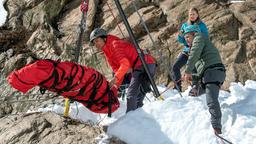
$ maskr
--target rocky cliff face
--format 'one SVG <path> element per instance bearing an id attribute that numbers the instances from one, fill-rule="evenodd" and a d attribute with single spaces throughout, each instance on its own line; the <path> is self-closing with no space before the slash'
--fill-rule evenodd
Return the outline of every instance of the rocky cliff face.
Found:
<path id="1" fill-rule="evenodd" d="M 187 11 L 192 6 L 199 8 L 200 17 L 206 24 L 209 29 L 210 37 L 216 47 L 220 50 L 223 61 L 227 68 L 227 76 L 226 85 L 233 81 L 239 81 L 243 82 L 248 79 L 256 79 L 255 56 L 255 12 L 255 1 L 251 0 L 247 0 L 243 3 L 232 3 L 213 0 L 205 0 L 197 1 L 191 0 L 187 1 L 179 0 L 174 1 L 162 0 L 158 1 L 138 0 L 133 3 L 130 1 L 121 1 L 123 8 L 137 39 L 142 49 L 148 49 L 160 62 L 158 82 L 162 82 L 166 80 L 169 64 L 174 62 L 176 56 L 180 53 L 182 46 L 176 40 L 176 33 L 180 24 L 187 19 Z M 56 1 L 50 0 L 45 1 L 39 0 L 34 0 L 21 2 L 17 0 L 12 1 L 6 1 L 5 6 L 9 13 L 7 21 L 5 26 L 7 30 L 2 28 L 0 38 L 1 48 L 1 52 L 5 52 L 10 48 L 14 53 L 14 57 L 20 54 L 28 53 L 28 51 L 41 58 L 47 58 L 67 60 L 72 60 L 78 33 L 78 26 L 80 22 L 81 14 L 79 6 L 80 0 L 71 1 L 67 0 L 60 0 Z M 109 31 L 111 34 L 115 34 L 122 38 L 128 37 L 128 34 L 116 8 L 114 1 L 90 1 L 88 15 L 86 20 L 87 24 L 84 41 L 84 48 L 81 55 L 80 63 L 88 65 L 92 64 L 91 49 L 87 44 L 89 35 L 93 28 L 98 27 L 102 27 Z M 156 44 L 153 45 L 142 24 L 134 7 L 134 3 L 147 26 Z M 103 70 L 107 75 L 110 71 L 101 55 L 97 54 L 98 59 L 103 60 L 102 64 Z M 0 61 L 2 66 L 5 61 L 7 63 L 8 59 Z"/>
<path id="2" fill-rule="evenodd" d="M 187 19 L 188 9 L 192 6 L 199 8 L 200 17 L 206 24 L 209 30 L 211 40 L 221 53 L 222 59 L 227 69 L 227 77 L 223 88 L 227 89 L 230 82 L 237 81 L 244 82 L 248 79 L 256 79 L 256 0 L 247 0 L 243 3 L 236 3 L 232 4 L 227 1 L 213 0 L 177 0 L 173 1 L 167 0 L 137 0 L 133 2 L 128 0 L 122 0 L 122 6 L 139 44 L 143 49 L 147 49 L 155 56 L 159 63 L 157 78 L 157 83 L 165 83 L 167 80 L 167 75 L 169 67 L 173 63 L 177 56 L 181 52 L 182 46 L 176 41 L 176 33 L 180 24 Z M 32 55 L 42 58 L 69 60 L 74 60 L 74 52 L 78 35 L 81 12 L 79 7 L 81 0 L 29 0 L 25 1 L 13 0 L 6 0 L 4 5 L 8 13 L 6 24 L 0 28 L 0 65 L 1 73 L 0 90 L 1 92 L 0 97 L 2 101 L 25 100 L 29 98 L 38 98 L 37 88 L 30 92 L 27 97 L 10 88 L 6 82 L 5 77 L 13 70 L 30 61 Z M 111 75 L 111 71 L 108 66 L 102 54 L 95 52 L 88 44 L 89 33 L 96 27 L 101 27 L 107 29 L 111 34 L 115 34 L 122 38 L 128 37 L 128 34 L 123 23 L 113 0 L 94 0 L 89 2 L 89 10 L 86 22 L 86 28 L 84 40 L 84 46 L 80 56 L 80 63 L 89 66 L 91 66 L 100 71 L 107 76 Z M 22 112 L 39 107 L 46 106 L 50 103 L 63 103 L 63 100 L 53 99 L 38 103 L 34 102 L 18 103 L 0 103 L 0 118 L 7 114 Z M 134 4 L 148 27 L 149 31 L 153 38 L 155 45 L 153 45 L 134 8 Z M 32 137 L 30 140 L 25 142 L 34 142 Z M 46 128 L 51 124 L 46 123 Z M 42 97 L 48 98 L 46 95 Z"/>
<path id="3" fill-rule="evenodd" d="M 0 140 L 1 138 L 0 144 L 7 144 L 27 143 L 35 144 L 33 143 L 42 144 L 50 143 L 53 144 L 61 144 L 59 143 L 68 144 L 80 143 L 83 144 L 97 144 L 104 136 L 104 132 L 102 128 L 98 126 L 90 124 L 86 124 L 76 121 L 69 119 L 64 118 L 54 113 L 46 112 L 48 113 L 31 113 L 23 115 L 11 115 L 0 118 L 1 123 L 0 126 Z M 104 141 L 115 144 L 123 144 L 123 143 L 114 138 L 109 138 L 111 139 Z"/>

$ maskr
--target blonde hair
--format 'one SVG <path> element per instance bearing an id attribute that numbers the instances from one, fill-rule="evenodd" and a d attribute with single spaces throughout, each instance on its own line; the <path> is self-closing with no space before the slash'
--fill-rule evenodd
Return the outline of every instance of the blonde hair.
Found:
<path id="1" fill-rule="evenodd" d="M 199 17 L 199 12 L 197 8 L 193 7 L 192 6 L 189 10 L 189 13 L 191 11 L 195 11 L 198 15 Z"/>
<path id="2" fill-rule="evenodd" d="M 196 23 L 198 23 L 200 20 L 201 22 L 199 14 L 199 10 L 197 8 L 193 7 L 192 6 L 189 10 L 189 12 L 194 11 L 196 12 L 198 16 L 195 22 Z M 190 25 L 193 23 L 188 19 L 187 23 Z"/>

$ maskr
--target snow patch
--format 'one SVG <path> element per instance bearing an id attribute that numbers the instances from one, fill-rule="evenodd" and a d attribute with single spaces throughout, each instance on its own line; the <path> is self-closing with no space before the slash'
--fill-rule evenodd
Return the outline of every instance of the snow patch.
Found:
<path id="1" fill-rule="evenodd" d="M 177 91 L 171 90 L 167 90 L 163 95 L 166 99 L 163 101 L 155 100 L 152 94 L 148 94 L 144 101 L 145 105 L 135 111 L 125 114 L 126 108 L 126 102 L 121 100 L 121 106 L 117 111 L 113 113 L 111 118 L 109 118 L 105 115 L 101 114 L 96 114 L 91 112 L 79 103 L 77 108 L 76 108 L 75 104 L 71 104 L 70 117 L 84 121 L 89 121 L 103 125 L 109 125 L 107 133 L 111 136 L 115 136 L 129 144 L 169 144 L 173 143 L 186 144 L 214 144 L 218 143 L 218 140 L 214 134 L 210 122 L 210 116 L 206 102 L 205 95 L 194 98 L 188 96 L 188 89 L 182 93 L 183 97 L 180 97 Z M 219 97 L 222 113 L 223 136 L 234 143 L 256 144 L 256 111 L 255 107 L 256 103 L 256 81 L 249 80 L 243 85 L 240 83 L 232 83 L 230 87 L 230 93 L 225 91 L 220 91 L 220 95 Z M 63 115 L 64 108 L 56 105 L 48 108 L 40 109 L 38 111 L 54 111 Z M 166 89 L 164 86 L 159 86 L 160 93 Z"/>

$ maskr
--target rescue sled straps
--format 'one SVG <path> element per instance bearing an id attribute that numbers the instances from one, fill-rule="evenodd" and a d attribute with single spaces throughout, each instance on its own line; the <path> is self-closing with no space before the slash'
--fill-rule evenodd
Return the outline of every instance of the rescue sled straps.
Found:
<path id="1" fill-rule="evenodd" d="M 80 80 L 82 79 L 84 75 L 84 71 L 83 67 L 79 65 L 79 66 L 75 64 L 76 65 L 72 65 L 74 66 L 72 67 L 70 76 L 66 79 L 68 79 L 68 81 L 65 87 L 63 87 L 60 91 L 59 89 L 59 94 L 64 93 L 62 92 L 68 91 L 72 89 L 78 85 L 79 85 L 80 81 L 76 82 L 78 83 L 73 84 L 73 80 L 74 80 L 79 70 L 79 68 L 81 69 L 82 73 L 79 79 Z M 75 73 L 72 75 L 74 69 L 75 69 Z"/>
<path id="2" fill-rule="evenodd" d="M 89 91 L 91 91 L 91 93 L 88 100 L 75 100 L 82 103 L 86 103 L 87 105 L 85 106 L 89 109 L 94 105 L 98 106 L 101 105 L 103 105 L 98 109 L 100 109 L 104 108 L 108 106 L 108 116 L 111 117 L 112 105 L 113 100 L 111 99 L 114 97 L 113 93 L 110 89 L 109 86 L 109 82 L 106 87 L 104 93 L 96 99 L 96 96 L 99 89 L 101 88 L 104 81 L 104 76 L 97 72 L 91 76 L 86 84 L 83 88 L 81 88 L 78 95 L 84 95 L 86 88 L 89 84 L 94 83 L 92 87 Z M 107 95 L 106 94 L 108 95 L 108 99 L 109 99 L 107 103 L 102 102 L 103 98 Z"/>
<path id="3" fill-rule="evenodd" d="M 103 82 L 103 76 L 98 74 L 98 76 L 96 76 L 96 81 L 93 86 L 92 88 L 92 92 L 89 98 L 89 102 L 87 106 L 89 109 L 93 104 L 97 103 L 95 101 L 96 94 L 98 90 L 101 86 Z"/>
<path id="4" fill-rule="evenodd" d="M 162 96 L 160 96 L 159 92 L 155 83 L 153 79 L 150 74 L 148 67 L 145 61 L 144 56 L 137 42 L 130 26 L 127 20 L 126 15 L 125 15 L 120 3 L 119 0 L 114 0 L 116 4 L 116 5 L 121 17 L 122 18 L 127 30 L 129 34 L 132 39 L 134 45 L 136 49 L 140 59 L 142 62 L 144 68 L 149 78 L 151 84 L 153 88 L 155 95 L 156 98 L 162 98 Z"/>

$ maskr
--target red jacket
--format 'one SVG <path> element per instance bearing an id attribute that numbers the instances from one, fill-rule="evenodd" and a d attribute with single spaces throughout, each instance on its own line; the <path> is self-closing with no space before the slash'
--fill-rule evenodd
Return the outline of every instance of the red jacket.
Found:
<path id="1" fill-rule="evenodd" d="M 122 40 L 117 37 L 112 35 L 108 35 L 107 37 L 105 46 L 102 49 L 107 59 L 107 60 L 115 74 L 116 79 L 118 80 L 117 85 L 120 85 L 126 72 L 130 69 L 135 69 L 141 66 L 142 64 L 141 60 L 139 59 L 138 54 L 135 47 L 130 43 L 124 40 Z M 153 57 L 147 54 L 144 57 L 147 64 L 151 64 L 155 63 L 155 61 Z"/>
<path id="2" fill-rule="evenodd" d="M 72 99 L 81 103 L 92 111 L 98 113 L 108 113 L 108 106 L 105 105 L 108 104 L 108 95 L 111 95 L 112 107 L 111 112 L 115 111 L 119 106 L 119 103 L 117 97 L 117 90 L 113 86 L 111 90 L 109 90 L 107 79 L 94 69 L 83 66 L 70 62 L 60 62 L 49 60 L 39 60 L 35 62 L 27 65 L 21 69 L 13 72 L 8 76 L 8 80 L 11 85 L 15 88 L 24 93 L 37 85 L 50 91 L 59 93 L 63 97 Z M 93 103 L 87 103 L 92 99 Z"/>

